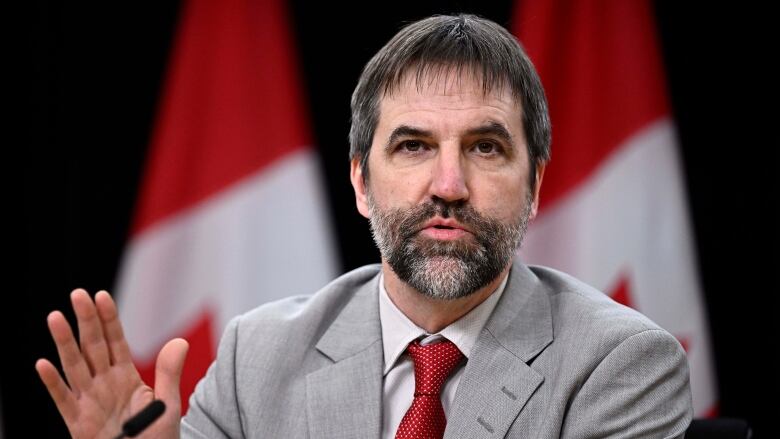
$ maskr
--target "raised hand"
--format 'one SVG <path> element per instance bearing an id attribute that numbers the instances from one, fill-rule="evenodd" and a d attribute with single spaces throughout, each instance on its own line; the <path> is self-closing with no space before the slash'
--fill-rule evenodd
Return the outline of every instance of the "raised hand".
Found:
<path id="1" fill-rule="evenodd" d="M 55 366 L 47 359 L 39 359 L 35 366 L 63 418 L 72 437 L 77 438 L 115 438 L 121 431 L 122 423 L 139 411 L 154 399 L 161 399 L 166 405 L 165 413 L 146 430 L 140 438 L 178 438 L 181 412 L 179 383 L 188 345 L 184 339 L 173 339 L 164 346 L 157 357 L 154 390 L 144 383 L 132 361 L 129 348 L 125 339 L 114 301 L 107 292 L 101 291 L 96 294 L 94 303 L 84 289 L 76 289 L 71 294 L 71 302 L 76 315 L 80 341 L 76 342 L 72 329 L 61 312 L 55 311 L 48 315 L 48 325 L 57 348 L 65 378 L 61 376 Z"/>

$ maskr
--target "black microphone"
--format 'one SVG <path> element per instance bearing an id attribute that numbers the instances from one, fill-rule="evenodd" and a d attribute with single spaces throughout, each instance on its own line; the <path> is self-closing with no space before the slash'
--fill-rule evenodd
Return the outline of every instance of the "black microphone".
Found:
<path id="1" fill-rule="evenodd" d="M 153 422 L 160 417 L 165 410 L 165 404 L 160 400 L 154 400 L 139 412 L 124 423 L 122 427 L 122 432 L 114 439 L 120 439 L 126 437 L 134 437 L 141 433 L 145 429 Z"/>

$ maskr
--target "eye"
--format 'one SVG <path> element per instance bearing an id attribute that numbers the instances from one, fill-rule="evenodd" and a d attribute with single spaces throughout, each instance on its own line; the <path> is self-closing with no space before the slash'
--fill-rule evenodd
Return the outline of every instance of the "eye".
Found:
<path id="1" fill-rule="evenodd" d="M 480 153 L 485 154 L 490 154 L 494 153 L 499 152 L 499 148 L 495 143 L 486 141 L 480 141 L 475 145 L 475 149 Z"/>
<path id="2" fill-rule="evenodd" d="M 415 140 L 408 140 L 403 142 L 399 145 L 399 149 L 405 150 L 411 152 L 416 152 L 423 148 L 423 143 Z"/>

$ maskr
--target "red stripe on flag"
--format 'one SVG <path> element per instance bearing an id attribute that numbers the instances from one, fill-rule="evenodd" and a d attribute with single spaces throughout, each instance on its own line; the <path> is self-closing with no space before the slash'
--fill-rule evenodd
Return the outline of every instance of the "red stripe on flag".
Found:
<path id="1" fill-rule="evenodd" d="M 210 313 L 205 313 L 199 318 L 193 320 L 193 325 L 184 331 L 181 337 L 187 340 L 190 345 L 183 371 L 180 388 L 182 399 L 182 414 L 187 413 L 189 397 L 192 393 L 198 381 L 204 376 L 215 356 L 215 344 L 213 336 L 213 318 Z M 155 360 L 149 362 L 136 364 L 143 381 L 154 388 Z"/>
<path id="2" fill-rule="evenodd" d="M 547 169 L 541 191 L 541 207 L 549 206 L 586 179 L 623 141 L 657 119 L 669 113 L 669 109 L 660 52 L 649 3 L 642 1 L 619 1 L 606 3 L 598 0 L 559 2 L 525 0 L 515 10 L 513 31 L 520 38 L 539 72 L 548 97 L 553 130 L 553 159 Z"/>
<path id="3" fill-rule="evenodd" d="M 249 2 L 234 0 L 215 1 L 193 0 L 184 3 L 177 36 L 173 49 L 155 132 L 153 136 L 133 227 L 133 235 L 163 218 L 187 208 L 288 153 L 308 145 L 310 141 L 297 67 L 284 3 L 280 1 Z"/>

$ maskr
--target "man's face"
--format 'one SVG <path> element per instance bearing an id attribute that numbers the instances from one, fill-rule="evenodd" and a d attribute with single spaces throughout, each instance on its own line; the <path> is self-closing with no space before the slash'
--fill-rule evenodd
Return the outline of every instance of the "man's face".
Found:
<path id="1" fill-rule="evenodd" d="M 355 187 L 359 212 L 370 219 L 373 234 L 384 260 L 402 280 L 430 298 L 452 299 L 466 296 L 487 285 L 507 267 L 523 236 L 528 219 L 536 214 L 538 192 L 529 188 L 529 172 L 537 172 L 537 189 L 541 181 L 543 167 L 531 171 L 522 124 L 521 109 L 508 90 L 497 90 L 485 95 L 480 82 L 468 76 L 457 77 L 452 72 L 416 81 L 414 75 L 408 75 L 399 88 L 381 100 L 379 120 L 369 155 L 369 178 L 364 182 L 357 158 L 352 163 L 352 182 Z"/>

